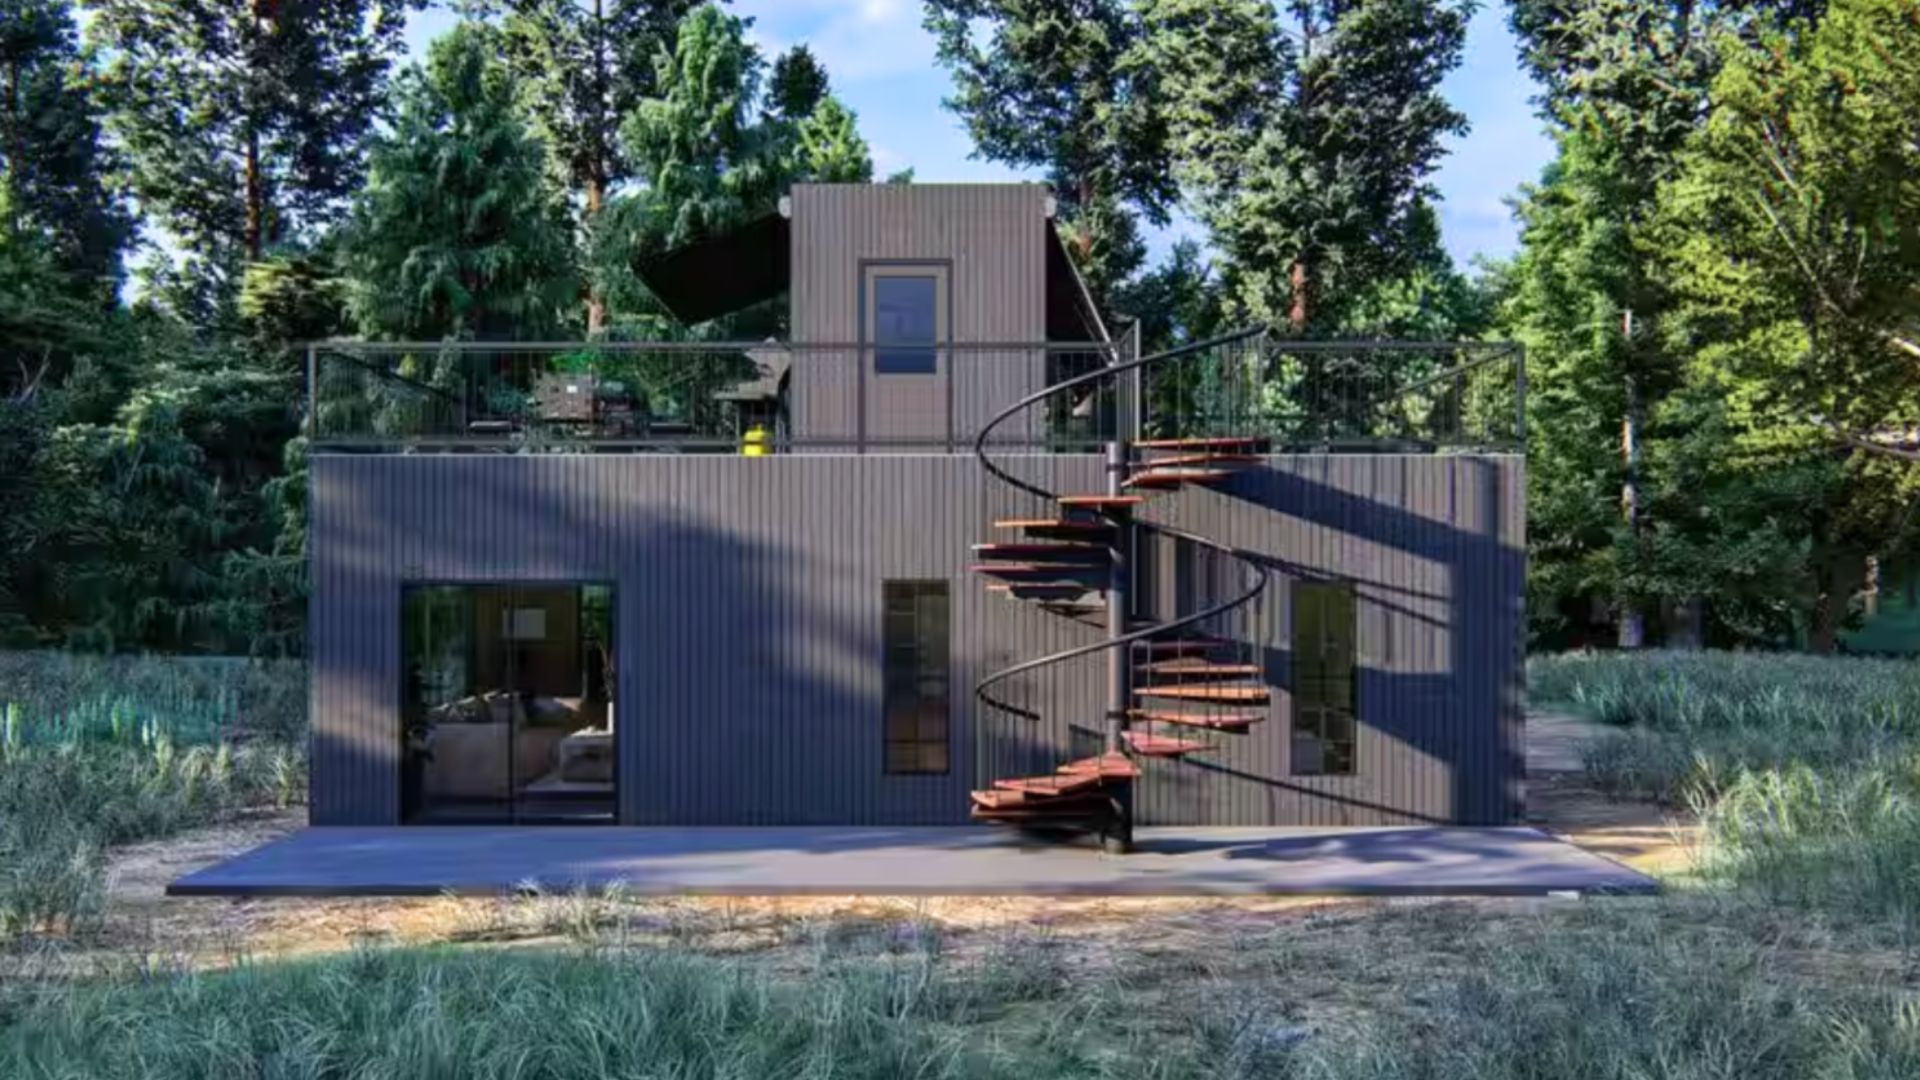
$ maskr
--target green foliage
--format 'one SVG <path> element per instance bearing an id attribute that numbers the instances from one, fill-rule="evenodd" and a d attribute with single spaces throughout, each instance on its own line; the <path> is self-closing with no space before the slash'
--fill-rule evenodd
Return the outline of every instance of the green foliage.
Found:
<path id="1" fill-rule="evenodd" d="M 1705 822 L 1707 841 L 1702 870 L 1714 881 L 1739 888 L 1765 902 L 1813 909 L 1851 921 L 1892 921 L 1910 935 L 1920 927 L 1920 898 L 1911 887 L 1920 869 L 1920 686 L 1920 671 L 1911 662 L 1757 654 L 1657 653 L 1537 657 L 1528 666 L 1534 696 L 1561 703 L 1623 729 L 1589 749 L 1587 768 L 1604 790 L 1692 805 Z"/>
<path id="2" fill-rule="evenodd" d="M 78 47 L 72 7 L 66 0 L 10 0 L 0 7 L 0 173 L 5 176 L 15 202 L 10 211 L 42 238 L 69 294 L 87 299 L 93 307 L 110 306 L 121 277 L 121 256 L 134 231 L 131 215 L 110 187 L 108 174 L 116 164 L 103 141 L 97 97 Z M 7 333 L 0 341 L 15 340 Z"/>
<path id="3" fill-rule="evenodd" d="M 768 88 L 768 110 L 783 119 L 796 122 L 809 116 L 823 103 L 829 91 L 829 78 L 825 69 L 805 44 L 798 44 L 777 58 L 772 67 Z"/>
<path id="4" fill-rule="evenodd" d="M 946 104 L 964 119 L 978 155 L 1019 168 L 1043 170 L 1057 197 L 1062 233 L 1097 299 L 1136 271 L 1145 255 L 1133 214 L 1161 224 L 1180 195 L 1168 165 L 1164 128 L 1142 74 L 1127 62 L 1143 30 L 1134 11 L 1117 0 L 935 0 L 926 5 L 925 24 L 936 37 L 940 60 L 954 72 L 955 94 Z"/>
<path id="5" fill-rule="evenodd" d="M 186 254 L 177 264 L 163 267 L 155 282 L 183 313 L 200 320 L 227 318 L 245 263 L 261 259 L 273 246 L 310 237 L 336 219 L 346 198 L 361 185 L 366 139 L 382 114 L 389 63 L 402 51 L 406 4 L 343 0 L 297 5 L 242 4 L 224 0 L 102 0 L 90 4 L 89 34 L 105 50 L 101 78 L 112 111 L 110 125 L 127 155 L 127 182 L 154 224 L 163 225 Z"/>
<path id="6" fill-rule="evenodd" d="M 872 164 L 868 145 L 858 132 L 855 115 L 835 98 L 829 96 L 820 101 L 816 109 L 799 122 L 796 135 L 797 143 L 795 173 L 811 181 L 831 183 L 869 183 L 872 179 Z"/>
<path id="7" fill-rule="evenodd" d="M 407 70 L 398 81 L 393 129 L 374 143 L 366 186 L 357 197 L 340 246 L 350 308 L 364 332 L 375 337 L 428 340 L 457 337 L 538 339 L 551 335 L 576 292 L 570 234 L 559 199 L 545 176 L 543 148 L 522 122 L 512 77 L 499 58 L 495 34 L 477 23 L 463 23 L 433 45 L 427 63 Z"/>
<path id="8" fill-rule="evenodd" d="M 857 131 L 854 115 L 822 85 L 810 112 L 797 115 L 788 108 L 801 103 L 793 88 L 765 87 L 765 63 L 746 35 L 747 23 L 709 4 L 695 9 L 683 20 L 672 55 L 660 55 L 655 96 L 642 100 L 626 120 L 621 134 L 640 189 L 613 200 L 594 238 L 589 270 L 609 306 L 610 324 L 625 335 L 674 338 L 685 334 L 639 284 L 631 269 L 637 261 L 772 212 L 792 182 L 868 182 L 873 174 L 868 147 Z M 742 313 L 700 333 L 749 338 L 768 336 L 784 324 L 784 311 L 765 310 Z M 789 58 L 789 81 L 799 79 L 797 61 Z M 790 99 L 783 105 L 772 95 L 781 91 Z"/>
<path id="9" fill-rule="evenodd" d="M 1467 121 L 1440 96 L 1439 81 L 1461 61 L 1468 8 L 1434 0 L 1371 0 L 1355 4 L 1285 4 L 1285 26 L 1271 5 L 1254 1 L 1152 0 L 1141 7 L 1147 30 L 1130 64 L 1153 75 L 1153 92 L 1163 102 L 1173 161 L 1227 266 L 1224 273 L 1238 317 L 1291 324 L 1294 332 L 1329 333 L 1346 321 L 1349 305 L 1382 282 L 1411 274 L 1426 234 L 1420 222 L 1446 136 L 1463 133 Z"/>
<path id="10" fill-rule="evenodd" d="M 83 933 L 93 928 L 104 904 L 103 853 L 106 846 L 156 838 L 220 819 L 242 807 L 270 803 L 284 806 L 303 796 L 304 666 L 239 661 L 88 657 L 49 652 L 0 654 L 0 850 L 0 944 L 33 933 Z"/>

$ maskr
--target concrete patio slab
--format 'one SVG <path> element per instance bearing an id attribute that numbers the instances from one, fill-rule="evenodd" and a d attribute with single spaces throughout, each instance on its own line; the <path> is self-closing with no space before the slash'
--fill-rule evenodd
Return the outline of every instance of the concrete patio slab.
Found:
<path id="1" fill-rule="evenodd" d="M 620 886 L 635 894 L 783 895 L 1535 895 L 1553 892 L 1646 893 L 1657 891 L 1654 879 L 1531 828 L 1408 827 L 1400 828 L 1142 828 L 1137 833 L 1135 855 L 1107 857 L 1091 846 L 1038 841 L 1009 831 L 976 827 L 867 828 L 853 827 L 543 827 L 311 827 L 174 882 L 167 891 L 176 896 L 308 896 L 490 894 L 536 888 L 545 891 Z"/>

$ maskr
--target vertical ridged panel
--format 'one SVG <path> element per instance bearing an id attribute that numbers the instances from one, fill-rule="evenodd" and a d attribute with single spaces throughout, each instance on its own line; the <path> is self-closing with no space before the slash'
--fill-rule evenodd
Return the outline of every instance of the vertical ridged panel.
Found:
<path id="1" fill-rule="evenodd" d="M 313 820 L 329 824 L 392 822 L 397 814 L 400 591 L 404 581 L 600 580 L 616 586 L 621 820 L 637 823 L 933 823 L 964 819 L 967 790 L 992 775 L 993 762 L 975 760 L 973 681 L 1007 664 L 1097 639 L 1100 632 L 994 593 L 965 573 L 969 543 L 987 539 L 982 474 L 970 456 L 316 456 L 312 466 Z M 1150 763 L 1137 803 L 1146 824 L 1367 824 L 1414 821 L 1511 821 L 1518 815 L 1524 483 L 1514 457 L 1281 456 L 1214 491 L 1188 489 L 1151 504 L 1152 517 L 1268 555 L 1273 572 L 1261 623 L 1245 622 L 1274 693 L 1267 722 L 1195 760 Z M 1302 574 L 1354 581 L 1360 620 L 1360 769 L 1354 777 L 1291 777 L 1288 764 L 1289 582 Z M 881 582 L 892 577 L 949 581 L 954 619 L 950 773 L 932 777 L 887 776 L 881 767 Z M 1031 770 L 1078 751 L 1070 727 L 1099 728 L 1105 659 L 1097 655 L 1015 681 L 1047 716 L 992 749 Z M 1159 539 L 1140 550 L 1144 601 L 1162 613 L 1190 609 L 1239 582 L 1232 569 Z M 1024 458 L 1023 472 L 1055 490 L 1098 490 L 1101 461 L 1080 455 Z"/>

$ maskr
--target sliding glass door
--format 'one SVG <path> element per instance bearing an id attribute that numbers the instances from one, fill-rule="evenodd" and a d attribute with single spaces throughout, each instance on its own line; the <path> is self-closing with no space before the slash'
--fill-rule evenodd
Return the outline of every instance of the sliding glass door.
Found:
<path id="1" fill-rule="evenodd" d="M 403 590 L 402 677 L 402 819 L 423 824 L 613 821 L 615 814 L 615 678 L 611 588 L 603 585 L 602 584 L 410 585 Z"/>

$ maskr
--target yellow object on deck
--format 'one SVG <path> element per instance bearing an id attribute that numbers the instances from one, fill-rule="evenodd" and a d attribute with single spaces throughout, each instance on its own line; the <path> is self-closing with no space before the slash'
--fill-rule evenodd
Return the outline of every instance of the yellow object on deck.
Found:
<path id="1" fill-rule="evenodd" d="M 742 436 L 742 455 L 747 456 L 767 456 L 769 452 L 769 437 L 766 427 L 759 425 L 755 425 L 746 429 Z"/>

